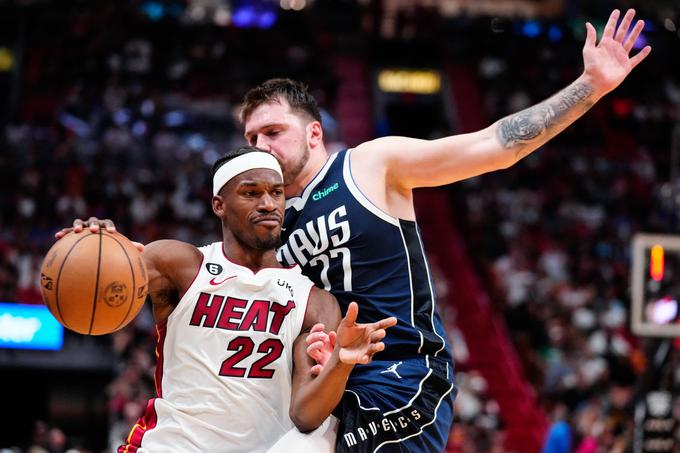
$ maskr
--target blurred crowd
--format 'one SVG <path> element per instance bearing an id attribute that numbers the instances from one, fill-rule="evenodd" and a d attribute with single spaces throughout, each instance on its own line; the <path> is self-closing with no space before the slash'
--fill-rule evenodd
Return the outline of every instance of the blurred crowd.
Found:
<path id="1" fill-rule="evenodd" d="M 243 143 L 235 115 L 243 91 L 267 77 L 284 75 L 303 80 L 315 88 L 325 110 L 332 111 L 336 79 L 322 56 L 329 36 L 292 16 L 285 16 L 286 26 L 254 31 L 229 27 L 178 27 L 176 21 L 151 21 L 130 3 L 125 6 L 60 11 L 34 17 L 24 63 L 19 110 L 0 138 L 0 300 L 41 303 L 36 273 L 57 228 L 69 226 L 74 218 L 111 218 L 126 236 L 145 243 L 158 238 L 174 238 L 199 245 L 214 241 L 220 232 L 210 210 L 210 166 L 222 151 Z M 514 168 L 455 184 L 456 214 L 473 261 L 499 311 L 503 312 L 528 379 L 534 385 L 547 412 L 566 425 L 575 452 L 630 451 L 636 384 L 648 365 L 643 343 L 629 332 L 630 297 L 629 292 L 630 239 L 636 231 L 671 232 L 678 228 L 678 211 L 671 195 L 680 182 L 669 180 L 670 135 L 678 118 L 680 61 L 663 56 L 679 45 L 657 27 L 657 58 L 645 63 L 640 72 L 561 137 Z M 471 49 L 452 44 L 447 50 L 475 69 L 488 123 L 544 99 L 577 77 L 582 35 L 563 29 L 560 40 L 524 37 L 522 43 L 504 38 L 514 25 L 496 21 L 492 36 Z M 128 328 L 109 336 L 117 362 L 114 378 L 108 387 L 111 449 L 119 445 L 154 394 L 155 328 L 150 312 L 145 309 Z M 483 376 L 465 368 L 457 377 L 460 392 L 456 405 L 457 420 L 449 443 L 454 452 L 503 452 L 503 428 L 498 405 L 488 396 Z M 473 36 L 488 34 L 490 18 L 456 22 Z M 45 428 L 61 447 L 38 444 L 36 451 L 66 451 L 69 442 L 57 427 Z M 465 356 L 465 341 L 455 328 L 449 333 L 459 358 Z M 675 391 L 680 384 L 680 373 L 674 373 Z M 439 277 L 437 284 L 442 292 L 446 283 Z"/>
<path id="2" fill-rule="evenodd" d="M 526 374 L 538 392 L 545 408 L 569 433 L 572 451 L 581 452 L 630 452 L 634 439 L 634 401 L 646 390 L 638 386 L 649 366 L 646 342 L 630 333 L 630 285 L 631 243 L 635 232 L 675 233 L 678 228 L 678 200 L 672 198 L 680 180 L 671 180 L 675 173 L 670 169 L 671 137 L 680 119 L 680 70 L 677 59 L 667 60 L 662 53 L 680 46 L 677 35 L 652 23 L 647 37 L 654 36 L 654 57 L 645 62 L 631 78 L 567 131 L 513 168 L 459 183 L 453 189 L 466 244 L 489 293 L 503 313 Z M 574 41 L 536 40 L 527 38 L 511 44 L 492 39 L 483 44 L 475 61 L 486 119 L 496 119 L 539 102 L 573 81 L 579 72 L 580 44 L 577 33 Z M 680 370 L 670 370 L 669 389 L 677 395 L 680 388 Z M 677 363 L 680 344 L 676 343 L 670 363 Z M 487 416 L 481 409 L 475 424 L 485 424 Z M 675 419 L 680 420 L 680 399 L 676 397 Z"/>

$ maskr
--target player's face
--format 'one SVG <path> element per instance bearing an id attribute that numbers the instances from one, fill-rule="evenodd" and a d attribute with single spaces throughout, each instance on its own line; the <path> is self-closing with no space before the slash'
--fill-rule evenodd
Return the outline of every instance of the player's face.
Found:
<path id="1" fill-rule="evenodd" d="M 237 240 L 251 249 L 262 250 L 268 250 L 275 249 L 280 243 L 281 226 L 283 221 L 285 208 L 285 200 L 282 179 L 276 172 L 268 169 L 254 169 L 245 172 L 235 177 L 227 183 L 220 193 L 221 197 L 220 204 L 222 211 L 216 212 L 223 220 Z"/>
<path id="2" fill-rule="evenodd" d="M 279 160 L 283 171 L 285 185 L 292 184 L 300 174 L 309 159 L 310 151 L 308 144 L 308 128 L 310 121 L 305 119 L 303 115 L 292 112 L 289 105 L 284 98 L 277 102 L 272 102 L 260 105 L 254 110 L 245 122 L 245 137 L 250 145 L 271 153 Z"/>

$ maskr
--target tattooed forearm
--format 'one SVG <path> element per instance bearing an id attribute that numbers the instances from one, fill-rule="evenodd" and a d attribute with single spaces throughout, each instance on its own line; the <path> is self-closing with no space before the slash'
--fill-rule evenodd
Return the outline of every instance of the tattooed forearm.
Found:
<path id="1" fill-rule="evenodd" d="M 507 149 L 517 149 L 517 159 L 521 159 L 543 143 L 551 138 L 569 125 L 589 109 L 595 102 L 590 98 L 594 91 L 592 86 L 578 82 L 569 86 L 546 101 L 503 119 L 499 121 L 497 129 L 497 137 L 502 146 Z M 544 140 L 536 140 L 540 135 Z"/>

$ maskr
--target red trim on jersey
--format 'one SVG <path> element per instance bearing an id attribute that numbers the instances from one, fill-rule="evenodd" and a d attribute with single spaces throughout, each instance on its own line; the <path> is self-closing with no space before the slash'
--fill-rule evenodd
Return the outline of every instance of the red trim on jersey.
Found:
<path id="1" fill-rule="evenodd" d="M 234 261 L 228 257 L 224 248 L 224 244 L 222 241 L 221 249 L 223 253 L 224 258 L 229 262 L 235 265 L 245 269 L 249 271 L 255 276 L 259 271 L 266 269 L 293 269 L 299 266 L 297 263 L 290 266 L 270 267 L 263 267 L 258 270 L 254 272 L 250 269 Z"/>
<path id="2" fill-rule="evenodd" d="M 167 319 L 160 322 L 156 325 L 157 336 L 157 342 L 155 350 L 156 358 L 156 366 L 154 378 L 158 398 L 162 398 L 162 379 L 164 358 L 163 353 L 164 343 L 167 331 Z"/>
<path id="3" fill-rule="evenodd" d="M 179 300 L 181 300 L 195 282 L 202 268 L 206 258 L 205 256 L 206 255 L 201 252 L 202 258 L 201 262 L 196 271 L 196 273 L 192 280 L 190 284 L 187 288 L 184 294 L 179 295 Z"/>
<path id="4" fill-rule="evenodd" d="M 155 402 L 156 398 L 149 400 L 144 414 L 136 423 L 130 432 L 126 440 L 126 444 L 119 446 L 117 452 L 120 453 L 135 453 L 141 446 L 142 438 L 147 431 L 153 429 L 157 424 L 157 415 L 155 409 Z"/>
<path id="5" fill-rule="evenodd" d="M 298 335 L 302 332 L 306 318 L 306 315 L 310 305 L 312 291 L 315 286 L 311 284 L 309 291 L 306 304 L 302 322 L 301 325 L 300 332 L 298 332 Z"/>

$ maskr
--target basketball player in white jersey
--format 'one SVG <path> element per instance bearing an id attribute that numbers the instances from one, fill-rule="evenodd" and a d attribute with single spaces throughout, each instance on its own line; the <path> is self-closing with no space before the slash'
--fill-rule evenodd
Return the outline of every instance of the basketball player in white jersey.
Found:
<path id="1" fill-rule="evenodd" d="M 201 248 L 175 240 L 158 240 L 147 245 L 142 254 L 149 272 L 149 290 L 158 332 L 156 382 L 157 397 L 149 401 L 146 411 L 133 428 L 118 452 L 263 452 L 294 426 L 303 431 L 314 430 L 326 419 L 340 400 L 349 374 L 355 364 L 369 362 L 373 354 L 384 349 L 385 329 L 395 324 L 397 319 L 390 318 L 369 324 L 356 324 L 357 304 L 352 306 L 342 322 L 337 302 L 331 294 L 319 289 L 295 267 L 283 268 L 276 259 L 284 210 L 283 180 L 279 164 L 272 155 L 252 148 L 242 148 L 218 160 L 214 169 L 212 209 L 222 223 L 223 240 Z M 317 378 L 311 374 L 313 360 L 306 354 L 305 336 L 316 322 L 337 329 L 337 346 L 334 355 Z M 79 232 L 86 226 L 96 232 L 100 226 L 113 227 L 112 222 L 92 218 L 87 222 L 76 220 L 73 228 L 61 230 L 57 238 L 72 230 Z"/>

